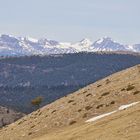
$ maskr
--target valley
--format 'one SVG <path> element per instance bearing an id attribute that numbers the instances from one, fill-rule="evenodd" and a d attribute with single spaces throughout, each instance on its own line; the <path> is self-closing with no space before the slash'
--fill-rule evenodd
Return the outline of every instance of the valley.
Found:
<path id="1" fill-rule="evenodd" d="M 40 56 L 32 56 L 1 58 L 0 63 L 0 68 L 1 66 L 0 73 L 0 105 L 12 108 L 20 112 L 29 113 L 36 109 L 31 104 L 31 100 L 38 96 L 43 96 L 43 101 L 41 106 L 48 104 L 77 90 L 83 87 L 99 80 L 124 69 L 131 67 L 140 63 L 140 58 L 139 54 L 127 53 L 108 53 L 110 52 L 102 53 L 89 53 L 67 54 L 62 55 Z"/>

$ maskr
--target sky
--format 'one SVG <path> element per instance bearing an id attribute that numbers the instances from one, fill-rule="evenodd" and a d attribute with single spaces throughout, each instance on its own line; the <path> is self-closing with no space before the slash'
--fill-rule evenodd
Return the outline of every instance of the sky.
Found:
<path id="1" fill-rule="evenodd" d="M 89 38 L 94 41 L 102 37 L 107 36 L 112 38 L 117 41 L 121 43 L 129 44 L 140 43 L 140 15 L 139 17 L 140 11 L 140 0 L 0 0 L 0 34 L 9 34 L 19 36 L 29 36 L 37 38 L 47 38 L 65 42 L 75 42 L 83 39 L 84 38 Z"/>

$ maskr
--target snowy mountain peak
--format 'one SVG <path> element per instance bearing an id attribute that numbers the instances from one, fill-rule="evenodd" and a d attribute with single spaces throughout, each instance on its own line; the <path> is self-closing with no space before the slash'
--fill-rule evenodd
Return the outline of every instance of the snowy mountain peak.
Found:
<path id="1" fill-rule="evenodd" d="M 100 44 L 106 42 L 116 42 L 111 39 L 113 38 L 108 37 L 104 37 L 102 38 L 101 38 L 94 43 Z"/>
<path id="2" fill-rule="evenodd" d="M 82 47 L 83 46 L 87 47 L 91 46 L 93 42 L 90 41 L 90 39 L 85 38 L 83 39 L 79 42 L 76 44 L 78 44 Z"/>
<path id="3" fill-rule="evenodd" d="M 0 38 L 17 38 L 15 36 L 6 34 L 2 34 L 1 33 Z"/>
<path id="4" fill-rule="evenodd" d="M 91 45 L 92 43 L 90 39 L 86 38 L 85 38 L 81 40 L 80 43 L 82 45 Z"/>
<path id="5" fill-rule="evenodd" d="M 34 43 L 38 43 L 38 40 L 34 38 L 30 37 L 25 37 L 23 38 L 22 36 L 21 40 L 26 41 L 28 41 Z"/>
<path id="6" fill-rule="evenodd" d="M 95 51 L 125 51 L 126 49 L 126 47 L 125 46 L 120 44 L 121 43 L 116 43 L 118 42 L 114 41 L 109 37 L 105 37 L 103 38 L 102 38 L 96 41 L 95 42 L 92 46 L 93 47 Z"/>
<path id="7" fill-rule="evenodd" d="M 18 40 L 18 38 L 14 36 L 5 34 L 3 34 L 0 36 L 0 40 L 6 42 L 13 42 Z"/>
<path id="8" fill-rule="evenodd" d="M 132 49 L 130 49 L 136 52 L 140 52 L 140 44 L 136 44 L 132 46 L 131 45 Z"/>
<path id="9" fill-rule="evenodd" d="M 84 39 L 83 39 L 80 41 L 76 43 L 71 45 L 71 46 L 78 51 L 75 52 L 89 52 L 91 49 L 91 45 L 94 43 L 90 41 L 90 40 L 86 38 Z"/>

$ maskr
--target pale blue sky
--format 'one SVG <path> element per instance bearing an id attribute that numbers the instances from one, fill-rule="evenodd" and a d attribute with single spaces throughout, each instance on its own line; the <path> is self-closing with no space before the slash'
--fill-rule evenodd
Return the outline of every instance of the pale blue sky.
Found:
<path id="1" fill-rule="evenodd" d="M 30 36 L 38 38 L 43 37 L 54 39 L 60 41 L 71 41 L 73 42 L 81 40 L 83 38 L 89 38 L 93 41 L 101 37 L 106 36 L 110 36 L 115 40 L 125 44 L 140 43 L 140 0 L 0 0 L 0 34 L 11 34 L 21 36 Z"/>

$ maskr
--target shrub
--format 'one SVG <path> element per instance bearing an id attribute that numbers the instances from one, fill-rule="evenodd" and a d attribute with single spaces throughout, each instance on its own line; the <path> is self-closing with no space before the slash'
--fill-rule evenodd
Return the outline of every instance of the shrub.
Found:
<path id="1" fill-rule="evenodd" d="M 125 91 L 125 88 L 124 88 L 122 89 L 121 90 L 121 91 Z"/>
<path id="2" fill-rule="evenodd" d="M 76 103 L 71 104 L 74 105 L 76 105 Z"/>
<path id="3" fill-rule="evenodd" d="M 86 118 L 88 115 L 86 112 L 83 116 L 83 118 Z"/>
<path id="4" fill-rule="evenodd" d="M 86 97 L 91 96 L 93 95 L 90 93 L 86 95 Z"/>
<path id="5" fill-rule="evenodd" d="M 97 85 L 97 87 L 101 87 L 103 85 Z"/>
<path id="6" fill-rule="evenodd" d="M 70 103 L 74 102 L 74 100 L 69 100 L 68 103 Z"/>
<path id="7" fill-rule="evenodd" d="M 44 98 L 40 96 L 38 97 L 37 97 L 31 101 L 31 104 L 34 106 L 40 107 L 41 102 L 42 104 L 43 99 Z"/>
<path id="8" fill-rule="evenodd" d="M 104 104 L 101 104 L 96 107 L 98 109 L 104 106 Z"/>
<path id="9" fill-rule="evenodd" d="M 39 116 L 43 113 L 41 112 L 37 115 Z"/>
<path id="10" fill-rule="evenodd" d="M 81 112 L 82 110 L 83 109 L 79 109 L 78 112 Z"/>
<path id="11" fill-rule="evenodd" d="M 29 132 L 28 135 L 32 135 L 32 132 Z"/>
<path id="12" fill-rule="evenodd" d="M 69 125 L 72 125 L 76 123 L 76 121 L 70 121 Z"/>
<path id="13" fill-rule="evenodd" d="M 100 96 L 105 96 L 111 93 L 107 92 L 106 92 L 104 93 Z"/>
<path id="14" fill-rule="evenodd" d="M 89 106 L 86 106 L 85 109 L 87 110 L 89 110 L 93 107 Z"/>
<path id="15" fill-rule="evenodd" d="M 88 91 L 84 91 L 83 94 L 87 92 Z"/>
<path id="16" fill-rule="evenodd" d="M 106 81 L 106 84 L 109 84 L 111 82 L 108 78 Z"/>
<path id="17" fill-rule="evenodd" d="M 31 128 L 34 128 L 35 126 L 36 125 L 32 125 Z"/>
<path id="18" fill-rule="evenodd" d="M 56 112 L 56 110 L 54 110 L 53 109 L 52 114 Z"/>
<path id="19" fill-rule="evenodd" d="M 136 87 L 132 85 L 127 85 L 129 86 L 125 89 L 128 91 L 132 90 Z"/>
<path id="20" fill-rule="evenodd" d="M 111 101 L 110 105 L 111 104 L 115 104 L 115 101 Z"/>
<path id="21" fill-rule="evenodd" d="M 140 93 L 140 91 L 136 91 L 132 94 L 135 95 Z"/>

